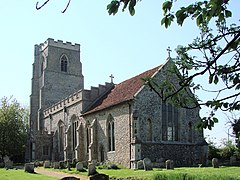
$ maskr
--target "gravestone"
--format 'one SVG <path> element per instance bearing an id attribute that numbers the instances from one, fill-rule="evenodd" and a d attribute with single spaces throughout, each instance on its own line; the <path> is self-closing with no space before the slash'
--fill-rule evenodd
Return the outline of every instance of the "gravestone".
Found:
<path id="1" fill-rule="evenodd" d="M 8 158 L 10 157 L 6 156 L 3 158 L 4 162 L 4 167 L 7 169 L 12 169 L 13 167 L 13 162 Z"/>
<path id="2" fill-rule="evenodd" d="M 83 167 L 83 163 L 82 162 L 78 162 L 76 165 L 76 170 L 82 172 L 84 170 Z"/>
<path id="3" fill-rule="evenodd" d="M 96 168 L 95 164 L 91 163 L 88 165 L 88 176 L 89 176 L 97 174 Z"/>
<path id="4" fill-rule="evenodd" d="M 59 164 L 59 168 L 61 169 L 65 169 L 65 162 L 64 161 L 60 161 Z"/>
<path id="5" fill-rule="evenodd" d="M 53 168 L 55 169 L 59 169 L 60 167 L 60 162 L 53 162 Z"/>
<path id="6" fill-rule="evenodd" d="M 159 158 L 155 160 L 157 161 L 155 162 L 159 163 L 159 167 L 164 168 L 165 166 L 165 159 L 163 158 Z"/>
<path id="7" fill-rule="evenodd" d="M 143 160 L 139 160 L 137 163 L 137 169 L 144 169 Z"/>
<path id="8" fill-rule="evenodd" d="M 152 163 L 150 159 L 148 158 L 144 158 L 143 161 L 144 170 L 148 171 L 146 170 L 152 170 Z"/>
<path id="9" fill-rule="evenodd" d="M 219 163 L 217 158 L 213 158 L 212 161 L 212 167 L 215 168 L 219 168 Z"/>
<path id="10" fill-rule="evenodd" d="M 109 176 L 104 174 L 96 174 L 94 175 L 89 177 L 89 180 L 109 180 Z"/>
<path id="11" fill-rule="evenodd" d="M 76 161 L 78 160 L 74 158 L 73 160 L 72 158 L 72 167 L 75 168 L 78 161 Z"/>
<path id="12" fill-rule="evenodd" d="M 79 180 L 81 179 L 73 176 L 67 176 L 60 179 L 63 180 Z"/>
<path id="13" fill-rule="evenodd" d="M 47 160 L 48 161 L 44 161 L 44 166 L 43 164 L 44 168 L 50 168 L 51 166 L 51 162 Z"/>
<path id="14" fill-rule="evenodd" d="M 166 169 L 169 170 L 173 170 L 174 168 L 174 164 L 173 160 L 166 160 L 165 165 L 166 163 Z"/>
<path id="15" fill-rule="evenodd" d="M 30 173 L 34 173 L 34 163 L 25 163 L 24 167 L 24 171 Z"/>

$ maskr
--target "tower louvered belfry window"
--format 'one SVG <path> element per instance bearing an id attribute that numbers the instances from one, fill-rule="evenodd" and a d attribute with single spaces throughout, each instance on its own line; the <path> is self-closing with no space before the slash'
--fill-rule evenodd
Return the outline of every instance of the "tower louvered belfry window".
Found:
<path id="1" fill-rule="evenodd" d="M 64 54 L 61 58 L 61 71 L 63 72 L 67 72 L 68 62 L 67 56 L 65 55 Z"/>

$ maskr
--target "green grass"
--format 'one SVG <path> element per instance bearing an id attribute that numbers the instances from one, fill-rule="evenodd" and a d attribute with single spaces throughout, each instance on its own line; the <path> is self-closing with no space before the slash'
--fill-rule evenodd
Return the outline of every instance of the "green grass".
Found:
<path id="1" fill-rule="evenodd" d="M 207 167 L 203 167 L 201 168 L 176 168 L 173 170 L 157 169 L 152 170 L 154 171 L 135 170 L 129 169 L 120 169 L 116 170 L 110 169 L 97 169 L 97 172 L 101 173 L 106 174 L 113 178 L 124 178 L 131 177 L 132 179 L 136 179 L 163 180 L 197 180 L 240 180 L 240 167 L 223 167 L 217 168 Z M 71 173 L 74 173 L 87 176 L 87 172 L 77 172 L 73 169 L 70 172 Z M 68 170 L 60 170 L 68 173 L 69 173 L 69 172 Z"/>
<path id="2" fill-rule="evenodd" d="M 149 171 L 140 170 L 124 169 L 112 170 L 114 169 L 97 169 L 97 172 L 109 175 L 112 178 L 126 178 L 130 179 L 153 180 L 240 180 L 240 167 L 222 167 L 218 168 L 206 167 L 200 168 L 175 168 L 174 170 L 156 169 Z M 34 179 L 38 180 L 51 180 L 57 178 L 49 177 L 44 175 L 36 174 L 32 174 L 26 173 L 22 170 L 10 170 L 0 169 L 0 180 L 30 180 Z M 73 168 L 71 172 L 66 169 L 62 170 L 50 169 L 45 169 L 52 171 L 60 171 L 73 174 L 78 174 L 82 175 L 87 176 L 87 172 L 78 172 Z"/>
<path id="3" fill-rule="evenodd" d="M 24 170 L 17 169 L 19 170 L 11 169 L 7 170 L 4 168 L 0 168 L 0 180 L 55 180 L 58 178 L 50 177 L 45 175 L 37 174 L 32 174 L 24 172 Z"/>

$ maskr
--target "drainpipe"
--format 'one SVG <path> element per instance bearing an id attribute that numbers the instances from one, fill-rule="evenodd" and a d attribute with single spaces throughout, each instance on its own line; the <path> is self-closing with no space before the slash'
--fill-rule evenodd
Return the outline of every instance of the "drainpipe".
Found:
<path id="1" fill-rule="evenodd" d="M 129 148 L 130 154 L 129 152 L 130 156 L 130 166 L 129 166 L 131 169 L 131 146 L 132 132 L 132 124 L 131 126 L 132 120 L 132 110 L 130 102 L 128 103 L 129 107 L 129 136 L 130 140 L 129 138 L 130 142 L 129 140 L 130 144 L 129 142 L 130 150 Z"/>

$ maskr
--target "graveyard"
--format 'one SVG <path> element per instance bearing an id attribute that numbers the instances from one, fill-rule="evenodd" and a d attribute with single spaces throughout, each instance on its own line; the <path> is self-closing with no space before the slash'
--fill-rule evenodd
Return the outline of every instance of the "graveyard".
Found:
<path id="1" fill-rule="evenodd" d="M 45 180 L 58 179 L 63 179 L 63 177 L 75 177 L 82 180 L 89 179 L 100 179 L 95 176 L 104 176 L 104 179 L 120 180 L 131 179 L 161 180 L 162 179 L 167 180 L 171 180 L 176 179 L 181 180 L 185 179 L 202 180 L 208 179 L 215 180 L 213 179 L 222 180 L 240 180 L 240 166 L 222 166 L 218 164 L 214 158 L 212 166 L 207 167 L 203 167 L 199 164 L 198 167 L 174 167 L 171 161 L 172 160 L 166 161 L 165 167 L 157 168 L 145 167 L 141 167 L 138 169 L 131 169 L 123 167 L 122 166 L 109 163 L 107 164 L 90 164 L 87 166 L 83 163 L 76 163 L 75 168 L 68 162 L 65 167 L 61 162 L 53 163 L 49 162 L 51 161 L 41 162 L 37 162 L 37 164 L 31 163 L 25 164 L 25 167 L 19 167 L 13 166 L 10 168 L 5 167 L 0 168 L 0 178 L 1 180 L 22 179 L 26 180 L 31 179 L 41 179 Z M 33 171 L 27 172 L 26 166 L 26 165 L 33 164 Z"/>

